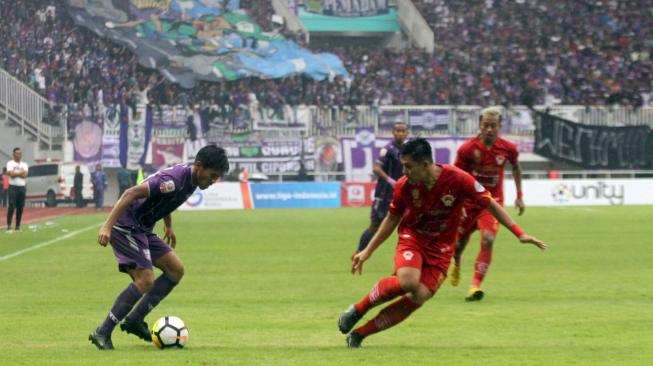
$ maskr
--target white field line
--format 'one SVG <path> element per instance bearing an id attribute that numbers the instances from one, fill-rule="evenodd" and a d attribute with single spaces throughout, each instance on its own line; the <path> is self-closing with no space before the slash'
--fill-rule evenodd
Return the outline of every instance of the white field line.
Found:
<path id="1" fill-rule="evenodd" d="M 42 243 L 36 244 L 32 246 L 9 254 L 4 256 L 0 256 L 0 262 L 4 261 L 23 254 L 48 246 L 77 235 L 90 230 L 97 227 L 101 225 L 100 223 L 96 223 L 87 227 L 71 232 L 51 240 Z"/>

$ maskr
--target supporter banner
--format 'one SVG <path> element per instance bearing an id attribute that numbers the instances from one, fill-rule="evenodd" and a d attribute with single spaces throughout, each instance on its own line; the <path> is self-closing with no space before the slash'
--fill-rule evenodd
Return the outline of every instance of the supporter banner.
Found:
<path id="1" fill-rule="evenodd" d="M 250 184 L 254 208 L 329 208 L 340 207 L 341 203 L 340 190 L 340 182 L 334 182 L 332 183 L 264 183 Z"/>
<path id="2" fill-rule="evenodd" d="M 298 173 L 300 166 L 300 162 L 303 161 L 306 171 L 311 172 L 315 170 L 315 138 L 305 138 L 307 139 L 277 140 L 247 141 L 237 141 L 209 140 L 209 143 L 215 143 L 225 149 L 230 162 L 231 168 L 240 167 L 245 167 L 250 173 L 257 172 L 266 174 L 289 173 L 287 172 Z"/>
<path id="3" fill-rule="evenodd" d="M 71 108 L 69 111 L 68 128 L 72 130 L 74 134 L 73 142 L 74 152 L 74 160 L 80 162 L 84 162 L 91 166 L 101 162 L 102 156 L 102 120 L 103 116 L 97 111 L 87 105 L 83 107 L 76 109 Z"/>
<path id="4" fill-rule="evenodd" d="M 578 124 L 558 117 L 542 113 L 536 113 L 535 153 L 553 160 L 568 162 L 587 169 L 653 169 L 653 131 L 645 126 L 623 127 L 603 127 Z"/>
<path id="5" fill-rule="evenodd" d="M 392 128 L 396 122 L 402 121 L 407 123 L 411 129 L 418 130 L 448 130 L 451 117 L 451 110 L 447 108 L 424 108 L 412 109 L 382 109 L 379 115 L 379 127 L 384 128 Z"/>
<path id="6" fill-rule="evenodd" d="M 101 114 L 103 121 L 102 150 L 102 154 L 101 163 L 104 168 L 114 168 L 121 167 L 120 155 L 121 149 L 121 143 L 120 139 L 121 131 L 121 118 L 127 118 L 127 113 L 123 113 L 123 109 L 118 103 L 105 106 L 100 104 L 99 111 Z"/>
<path id="7" fill-rule="evenodd" d="M 571 206 L 594 205 L 653 205 L 653 199 L 653 179 L 607 179 L 603 180 L 589 179 L 578 179 L 566 180 L 522 180 L 522 189 L 524 196 L 524 200 L 527 206 Z M 506 180 L 504 187 L 506 205 L 512 205 L 516 197 L 515 186 L 513 180 Z"/>
<path id="8" fill-rule="evenodd" d="M 197 189 L 179 209 L 182 210 L 206 210 L 229 209 L 239 209 L 252 208 L 250 193 L 248 184 L 221 182 L 212 185 L 205 190 Z"/>
<path id="9" fill-rule="evenodd" d="M 427 108 L 429 109 L 409 110 L 408 113 L 408 124 L 413 129 L 440 130 L 448 130 L 450 115 L 450 109 L 439 109 Z"/>
<path id="10" fill-rule="evenodd" d="M 151 113 L 147 113 L 145 106 L 138 106 L 136 112 L 129 114 L 129 118 L 127 138 L 128 142 L 127 161 L 127 169 L 136 170 L 143 167 L 148 150 L 148 146 L 151 136 L 152 117 Z"/>
<path id="11" fill-rule="evenodd" d="M 278 32 L 265 32 L 239 9 L 239 1 L 229 1 L 225 10 L 221 5 L 222 1 L 194 0 L 164 0 L 160 1 L 138 0 L 125 1 L 105 0 L 96 0 L 88 3 L 84 9 L 68 6 L 68 11 L 76 23 L 91 30 L 100 36 L 129 47 L 136 55 L 140 64 L 146 67 L 159 69 L 168 80 L 188 88 L 194 87 L 198 80 L 218 81 L 222 79 L 233 80 L 247 77 L 280 78 L 302 73 L 316 80 L 338 75 L 349 77 L 342 63 L 336 55 L 329 53 L 315 54 L 285 38 Z"/>
<path id="12" fill-rule="evenodd" d="M 377 160 L 381 149 L 392 140 L 390 137 L 384 138 L 377 137 L 371 145 L 363 146 L 352 137 L 345 137 L 340 139 L 342 146 L 343 163 L 347 181 L 351 181 L 360 182 L 369 181 L 373 175 L 372 170 L 374 162 Z M 454 162 L 457 150 L 467 138 L 449 137 L 429 137 L 427 139 L 431 144 L 436 162 L 451 164 Z"/>
<path id="13" fill-rule="evenodd" d="M 259 109 L 253 116 L 253 130 L 300 130 L 307 131 L 310 126 L 310 109 L 304 106 L 298 107 L 294 107 L 284 106 L 282 114 L 272 109 Z"/>
<path id="14" fill-rule="evenodd" d="M 406 110 L 386 110 L 382 109 L 379 114 L 379 119 L 378 123 L 380 128 L 392 128 L 396 122 L 406 122 Z"/>
<path id="15" fill-rule="evenodd" d="M 163 106 L 154 108 L 148 108 L 148 113 L 152 114 L 152 164 L 157 170 L 163 168 L 184 162 L 184 146 L 187 132 L 190 126 L 195 127 L 193 122 L 194 116 L 193 111 L 185 108 L 180 108 L 169 106 Z"/>
<path id="16" fill-rule="evenodd" d="M 371 207 L 374 200 L 374 194 L 376 183 L 374 182 L 343 182 L 341 186 L 341 207 Z"/>
<path id="17" fill-rule="evenodd" d="M 357 17 L 374 16 L 388 13 L 389 9 L 387 0 L 309 0 L 305 2 L 307 11 L 330 16 L 347 17 Z"/>

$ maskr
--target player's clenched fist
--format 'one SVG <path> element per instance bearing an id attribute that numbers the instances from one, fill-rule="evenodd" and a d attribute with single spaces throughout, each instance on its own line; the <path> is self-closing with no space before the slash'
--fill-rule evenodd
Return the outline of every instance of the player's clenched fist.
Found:
<path id="1" fill-rule="evenodd" d="M 98 237 L 98 243 L 103 246 L 105 246 L 109 243 L 111 236 L 111 229 L 104 226 L 100 229 Z"/>

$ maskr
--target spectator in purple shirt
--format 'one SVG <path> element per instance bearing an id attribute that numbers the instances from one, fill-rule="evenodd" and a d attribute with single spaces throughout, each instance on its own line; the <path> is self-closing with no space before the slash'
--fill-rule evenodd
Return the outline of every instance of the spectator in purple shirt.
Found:
<path id="1" fill-rule="evenodd" d="M 176 237 L 172 227 L 171 213 L 186 201 L 198 187 L 204 191 L 230 169 L 224 149 L 211 144 L 200 149 L 193 164 L 187 165 L 182 164 L 160 171 L 149 177 L 141 184 L 126 190 L 114 207 L 99 232 L 98 241 L 100 245 L 105 246 L 110 243 L 117 261 L 119 270 L 130 275 L 133 282 L 119 294 L 106 318 L 98 328 L 89 335 L 89 340 L 98 348 L 102 350 L 113 349 L 111 334 L 116 325 L 125 319 L 120 327 L 122 331 L 132 334 L 146 341 L 151 342 L 151 335 L 147 325 L 144 321 L 145 316 L 165 298 L 180 281 L 184 273 L 183 264 L 173 250 L 176 245 Z M 164 219 L 165 229 L 163 240 L 153 233 L 154 226 L 159 219 Z M 159 268 L 163 272 L 155 281 L 153 267 Z"/>

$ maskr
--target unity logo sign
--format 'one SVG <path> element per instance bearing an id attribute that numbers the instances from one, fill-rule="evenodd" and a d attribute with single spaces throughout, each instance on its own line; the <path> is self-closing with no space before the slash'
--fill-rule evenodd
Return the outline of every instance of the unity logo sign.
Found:
<path id="1" fill-rule="evenodd" d="M 583 184 L 561 183 L 557 184 L 552 190 L 552 196 L 554 200 L 559 203 L 564 203 L 572 201 L 572 199 L 583 200 L 606 200 L 612 205 L 621 205 L 624 203 L 625 193 L 625 187 L 622 185 L 607 184 L 599 181 L 597 184 Z"/>

